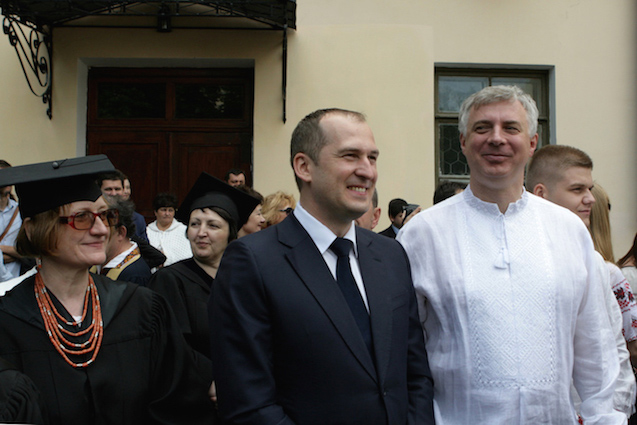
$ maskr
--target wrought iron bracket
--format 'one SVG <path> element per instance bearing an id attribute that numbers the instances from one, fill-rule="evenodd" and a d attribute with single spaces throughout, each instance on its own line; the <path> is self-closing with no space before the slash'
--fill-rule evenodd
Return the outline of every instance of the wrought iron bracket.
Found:
<path id="1" fill-rule="evenodd" d="M 28 85 L 32 93 L 37 96 L 42 98 L 43 103 L 47 106 L 46 113 L 50 120 L 52 116 L 52 64 L 51 59 L 52 51 L 51 38 L 50 34 L 43 29 L 38 29 L 34 24 L 21 22 L 18 16 L 10 15 L 3 18 L 3 32 L 8 36 L 10 44 L 14 47 Z"/>

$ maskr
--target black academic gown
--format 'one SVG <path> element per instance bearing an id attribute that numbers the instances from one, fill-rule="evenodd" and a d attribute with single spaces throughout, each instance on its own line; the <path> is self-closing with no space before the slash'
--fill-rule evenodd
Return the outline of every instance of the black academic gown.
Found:
<path id="1" fill-rule="evenodd" d="M 210 338 L 207 307 L 208 299 L 210 295 L 213 278 L 197 265 L 194 259 L 190 258 L 178 262 L 170 266 L 161 269 L 154 274 L 148 283 L 148 287 L 164 296 L 174 312 L 185 339 L 191 348 L 199 370 L 202 376 L 212 382 L 213 378 L 210 348 Z"/>
<path id="2" fill-rule="evenodd" d="M 69 365 L 54 348 L 45 331 L 33 290 L 34 277 L 30 277 L 0 299 L 0 355 L 32 379 L 42 394 L 46 412 L 45 423 L 53 425 L 118 424 L 210 424 L 212 409 L 207 394 L 209 384 L 197 374 L 172 312 L 162 297 L 146 288 L 132 284 L 112 281 L 100 276 L 92 275 L 98 289 L 104 324 L 104 334 L 101 348 L 95 362 L 84 368 L 75 368 Z M 68 314 L 58 302 L 58 311 Z"/>
<path id="3" fill-rule="evenodd" d="M 42 414 L 40 408 L 41 401 L 39 392 L 31 380 L 25 375 L 18 371 L 6 361 L 0 358 L 0 423 L 19 423 L 38 424 L 43 423 Z"/>

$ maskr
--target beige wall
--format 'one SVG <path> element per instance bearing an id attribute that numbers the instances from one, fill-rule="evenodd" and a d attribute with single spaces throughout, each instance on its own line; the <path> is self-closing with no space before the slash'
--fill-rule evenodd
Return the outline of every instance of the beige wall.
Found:
<path id="1" fill-rule="evenodd" d="M 392 2 L 376 0 L 304 0 L 297 3 L 297 31 L 289 33 L 288 64 L 288 122 L 284 125 L 281 119 L 281 36 L 280 32 L 175 30 L 165 35 L 151 30 L 59 29 L 55 31 L 53 121 L 49 121 L 40 100 L 30 94 L 9 41 L 0 42 L 0 77 L 4 158 L 18 164 L 75 155 L 83 152 L 86 108 L 86 68 L 91 65 L 208 66 L 216 59 L 247 59 L 255 62 L 254 166 L 255 188 L 265 194 L 281 189 L 297 194 L 288 160 L 289 137 L 297 121 L 313 109 L 335 106 L 365 111 L 381 151 L 378 186 L 383 217 L 378 230 L 387 226 L 387 202 L 395 196 L 429 206 L 434 187 L 433 71 L 436 63 L 515 65 L 542 65 L 554 67 L 555 93 L 553 103 L 557 143 L 575 145 L 589 152 L 595 161 L 595 177 L 611 193 L 615 245 L 618 257 L 628 248 L 637 229 L 637 194 L 632 184 L 636 179 L 637 145 L 634 141 L 636 112 L 634 20 L 636 6 L 632 0 L 597 2 L 590 0 L 450 0 L 430 2 L 407 0 Z"/>

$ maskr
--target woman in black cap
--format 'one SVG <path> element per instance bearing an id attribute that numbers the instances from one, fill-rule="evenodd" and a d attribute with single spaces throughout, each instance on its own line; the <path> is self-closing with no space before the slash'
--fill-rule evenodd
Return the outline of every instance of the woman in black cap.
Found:
<path id="1" fill-rule="evenodd" d="M 101 155 L 0 170 L 0 184 L 16 184 L 23 224 L 17 239 L 17 249 L 21 254 L 38 258 L 39 272 L 0 298 L 0 355 L 32 379 L 42 394 L 44 422 L 50 424 L 198 424 L 210 423 L 211 405 L 206 396 L 209 384 L 199 377 L 170 309 L 162 297 L 145 288 L 88 273 L 88 267 L 105 262 L 105 244 L 109 234 L 108 227 L 117 224 L 117 211 L 108 208 L 94 179 L 95 173 L 111 170 L 112 165 L 105 156 Z"/>
<path id="2" fill-rule="evenodd" d="M 213 381 L 208 322 L 207 303 L 218 267 L 226 247 L 230 242 L 237 238 L 238 231 L 259 203 L 257 199 L 228 185 L 206 173 L 202 173 L 182 203 L 174 217 L 187 225 L 186 235 L 192 248 L 193 257 L 176 263 L 160 270 L 151 277 L 148 286 L 163 295 L 167 299 L 176 315 L 184 337 L 192 349 L 200 372 L 209 382 Z"/>

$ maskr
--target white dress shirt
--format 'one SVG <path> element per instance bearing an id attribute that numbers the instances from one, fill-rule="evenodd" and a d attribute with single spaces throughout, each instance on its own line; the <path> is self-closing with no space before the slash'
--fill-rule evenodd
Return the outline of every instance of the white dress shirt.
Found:
<path id="1" fill-rule="evenodd" d="M 294 215 L 308 233 L 322 255 L 327 265 L 336 280 L 336 269 L 338 257 L 330 249 L 331 245 L 337 237 L 333 232 L 304 209 L 299 202 L 294 211 Z M 364 285 L 358 262 L 358 254 L 354 221 L 352 223 L 344 238 L 352 241 L 354 249 L 350 251 L 350 267 L 354 278 L 367 310 L 369 313 L 369 308 Z"/>

